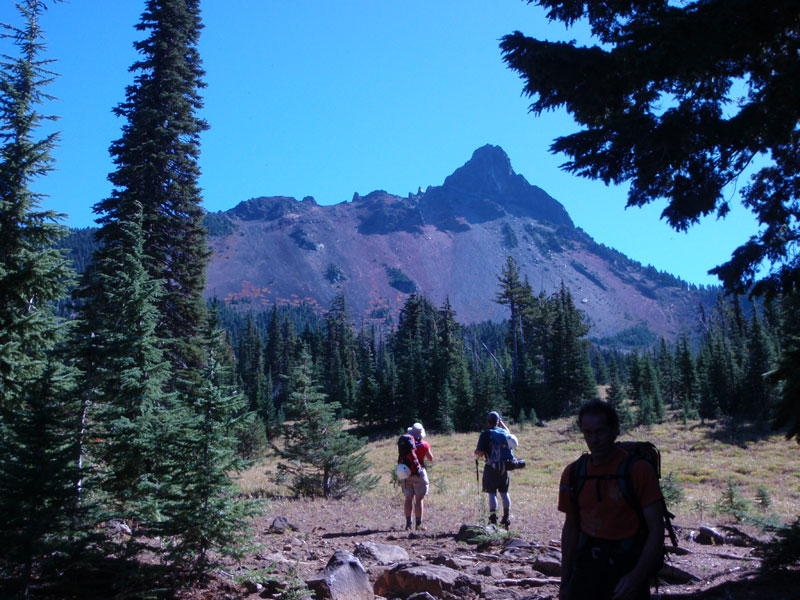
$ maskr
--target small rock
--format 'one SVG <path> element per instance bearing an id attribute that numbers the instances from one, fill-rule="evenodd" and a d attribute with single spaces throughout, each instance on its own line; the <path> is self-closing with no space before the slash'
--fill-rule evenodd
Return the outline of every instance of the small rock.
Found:
<path id="1" fill-rule="evenodd" d="M 300 531 L 298 527 L 290 522 L 286 517 L 279 516 L 274 519 L 269 529 L 270 533 L 275 533 L 282 534 L 288 529 L 296 531 Z"/>
<path id="2" fill-rule="evenodd" d="M 705 526 L 700 526 L 698 534 L 694 537 L 694 541 L 701 544 L 725 544 L 725 536 L 724 536 L 713 528 Z"/>
<path id="3" fill-rule="evenodd" d="M 462 570 L 472 565 L 470 562 L 462 559 L 460 559 L 443 554 L 439 554 L 430 561 L 435 565 L 443 565 L 455 570 Z"/>
<path id="4" fill-rule="evenodd" d="M 521 549 L 535 547 L 535 545 L 518 538 L 510 538 L 505 541 L 503 545 L 503 549 Z"/>
<path id="5" fill-rule="evenodd" d="M 493 564 L 491 565 L 487 565 L 476 572 L 481 575 L 488 576 L 494 579 L 501 579 L 505 576 L 502 570 L 499 566 Z"/>
<path id="6" fill-rule="evenodd" d="M 252 581 L 246 581 L 243 585 L 248 592 L 252 594 L 253 593 L 258 593 L 264 590 L 264 586 L 260 583 Z"/>

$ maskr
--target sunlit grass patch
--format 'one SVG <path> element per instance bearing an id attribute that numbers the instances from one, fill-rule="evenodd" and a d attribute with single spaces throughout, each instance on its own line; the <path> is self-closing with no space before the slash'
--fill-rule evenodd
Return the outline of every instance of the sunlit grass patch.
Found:
<path id="1" fill-rule="evenodd" d="M 685 424 L 675 421 L 669 421 L 650 428 L 637 428 L 623 434 L 620 440 L 650 440 L 658 446 L 662 454 L 662 477 L 672 473 L 673 482 L 684 492 L 684 502 L 672 509 L 677 515 L 677 521 L 695 524 L 703 512 L 703 518 L 708 516 L 731 478 L 746 499 L 754 501 L 760 487 L 768 490 L 771 501 L 770 509 L 785 522 L 796 517 L 800 503 L 800 473 L 797 468 L 798 446 L 779 435 L 770 435 L 743 445 L 725 443 L 714 422 Z M 563 469 L 586 450 L 582 437 L 574 425 L 574 418 L 549 421 L 544 427 L 510 427 L 520 440 L 517 456 L 526 459 L 527 468 L 511 472 L 512 512 L 532 521 L 556 516 L 558 485 Z M 479 461 L 477 475 L 474 454 L 479 432 L 444 435 L 429 431 L 428 438 L 435 460 L 429 467 L 430 489 L 425 510 L 444 512 L 476 523 L 483 495 L 479 488 L 484 460 Z M 380 477 L 377 487 L 363 496 L 362 501 L 376 510 L 401 511 L 402 495 L 392 476 L 397 460 L 396 435 L 368 443 L 369 473 Z M 281 499 L 288 495 L 288 489 L 274 483 L 278 459 L 271 451 L 265 459 L 241 474 L 240 485 L 244 494 Z"/>

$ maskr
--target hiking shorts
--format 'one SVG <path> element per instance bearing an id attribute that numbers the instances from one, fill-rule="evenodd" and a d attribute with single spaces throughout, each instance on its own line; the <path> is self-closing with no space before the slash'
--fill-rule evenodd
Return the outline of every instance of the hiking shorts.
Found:
<path id="1" fill-rule="evenodd" d="M 411 497 L 415 496 L 419 499 L 424 498 L 428 491 L 429 487 L 429 481 L 425 469 L 423 469 L 417 474 L 413 474 L 406 478 L 402 483 L 402 489 L 405 497 Z"/>
<path id="2" fill-rule="evenodd" d="M 484 467 L 482 479 L 482 488 L 484 492 L 495 494 L 498 492 L 503 493 L 508 493 L 510 481 L 509 475 L 507 470 L 498 470 L 487 464 Z"/>

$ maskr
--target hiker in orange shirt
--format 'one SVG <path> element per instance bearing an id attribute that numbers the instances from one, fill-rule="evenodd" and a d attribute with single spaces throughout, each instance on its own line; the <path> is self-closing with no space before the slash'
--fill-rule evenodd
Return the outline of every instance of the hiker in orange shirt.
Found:
<path id="1" fill-rule="evenodd" d="M 433 459 L 429 443 L 424 440 L 426 433 L 422 424 L 417 422 L 407 429 L 407 434 L 413 436 L 415 444 L 414 450 L 419 462 L 420 467 L 419 472 L 410 476 L 402 482 L 402 487 L 405 498 L 404 511 L 406 519 L 406 530 L 411 530 L 411 524 L 412 506 L 414 511 L 416 530 L 422 531 L 426 529 L 424 522 L 424 500 L 429 488 L 429 481 L 426 469 L 426 460 L 431 463 Z"/>
<path id="2" fill-rule="evenodd" d="M 582 405 L 578 418 L 578 424 L 590 453 L 586 460 L 584 473 L 577 475 L 577 461 L 566 468 L 561 476 L 558 509 L 566 514 L 562 534 L 562 580 L 559 600 L 644 600 L 650 598 L 648 577 L 662 555 L 664 536 L 662 497 L 655 470 L 645 459 L 633 462 L 629 478 L 631 491 L 639 506 L 633 507 L 623 494 L 620 484 L 620 467 L 627 456 L 626 452 L 614 444 L 619 432 L 619 421 L 615 410 L 610 404 L 598 399 Z"/>

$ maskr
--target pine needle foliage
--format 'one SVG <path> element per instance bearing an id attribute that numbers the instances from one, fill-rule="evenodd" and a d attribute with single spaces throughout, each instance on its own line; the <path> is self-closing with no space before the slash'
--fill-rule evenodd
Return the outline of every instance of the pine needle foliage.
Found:
<path id="1" fill-rule="evenodd" d="M 257 504 L 240 497 L 236 483 L 229 474 L 242 471 L 246 465 L 237 452 L 237 432 L 242 421 L 254 421 L 255 413 L 247 412 L 247 398 L 229 385 L 231 366 L 224 363 L 223 334 L 217 327 L 216 314 L 211 312 L 203 335 L 206 356 L 201 386 L 191 401 L 189 423 L 183 439 L 166 441 L 169 481 L 173 490 L 166 498 L 165 512 L 172 514 L 172 535 L 167 542 L 167 558 L 170 562 L 188 567 L 189 578 L 199 577 L 213 565 L 211 550 L 217 555 L 240 557 L 249 538 L 244 533 L 248 524 L 248 518 L 257 512 Z"/>
<path id="2" fill-rule="evenodd" d="M 279 474 L 290 481 L 290 487 L 296 495 L 312 497 L 337 498 L 371 489 L 377 484 L 378 477 L 364 474 L 368 467 L 366 441 L 343 431 L 343 421 L 335 417 L 340 405 L 335 402 L 328 402 L 313 377 L 311 357 L 306 350 L 302 352 L 299 365 L 294 369 L 291 382 L 292 390 L 287 411 L 288 422 L 284 426 L 284 447 L 276 449 L 282 462 L 278 464 Z"/>
<path id="3" fill-rule="evenodd" d="M 116 168 L 109 176 L 113 188 L 109 197 L 96 204 L 94 210 L 99 214 L 97 239 L 104 244 L 113 243 L 119 237 L 119 226 L 141 209 L 141 228 L 144 239 L 144 265 L 149 277 L 162 282 L 162 293 L 158 301 L 159 337 L 164 340 L 166 357 L 176 366 L 191 368 L 202 364 L 202 343 L 197 339 L 205 317 L 205 306 L 202 296 L 209 253 L 202 221 L 204 214 L 198 180 L 199 170 L 200 135 L 208 125 L 196 115 L 203 105 L 199 91 L 204 87 L 201 61 L 197 47 L 202 27 L 198 0 L 148 0 L 136 29 L 147 36 L 133 45 L 141 57 L 130 67 L 136 78 L 126 89 L 125 98 L 113 111 L 125 120 L 120 139 L 112 143 L 110 152 Z"/>
<path id="4" fill-rule="evenodd" d="M 55 76 L 48 68 L 51 60 L 40 58 L 45 46 L 39 20 L 47 5 L 40 0 L 26 0 L 15 4 L 22 25 L 2 24 L 2 36 L 10 40 L 16 54 L 0 58 L 0 457 L 0 575 L 7 584 L 23 597 L 49 573 L 50 559 L 59 554 L 75 555 L 87 540 L 84 509 L 78 501 L 78 472 L 75 445 L 78 412 L 72 399 L 75 371 L 64 364 L 61 346 L 65 325 L 54 315 L 53 305 L 63 297 L 73 274 L 61 252 L 53 247 L 66 229 L 59 221 L 61 215 L 38 208 L 42 197 L 31 190 L 33 182 L 50 171 L 52 160 L 50 153 L 58 135 L 53 133 L 37 137 L 37 129 L 53 117 L 42 115 L 37 106 L 51 98 L 43 90 Z"/>

